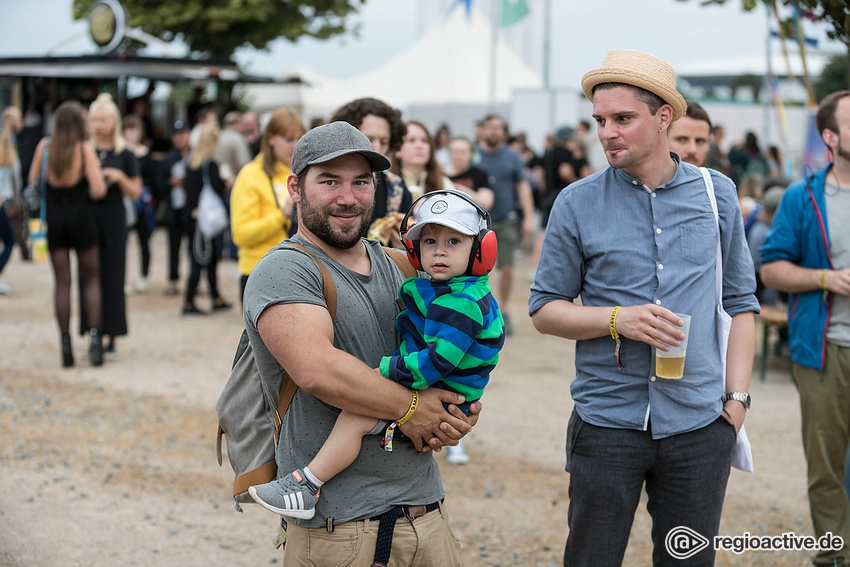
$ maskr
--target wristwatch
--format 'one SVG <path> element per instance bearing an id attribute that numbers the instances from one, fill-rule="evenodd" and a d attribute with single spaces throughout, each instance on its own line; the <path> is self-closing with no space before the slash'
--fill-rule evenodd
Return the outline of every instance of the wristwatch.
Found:
<path id="1" fill-rule="evenodd" d="M 751 404 L 751 397 L 749 393 L 743 392 L 728 392 L 723 399 L 724 403 L 730 400 L 735 400 L 741 402 L 748 411 Z"/>

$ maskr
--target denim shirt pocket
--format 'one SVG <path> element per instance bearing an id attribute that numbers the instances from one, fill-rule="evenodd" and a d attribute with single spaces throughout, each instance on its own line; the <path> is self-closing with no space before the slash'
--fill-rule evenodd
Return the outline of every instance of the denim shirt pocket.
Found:
<path id="1" fill-rule="evenodd" d="M 683 258 L 692 263 L 698 265 L 703 265 L 710 261 L 714 260 L 716 255 L 717 239 L 718 238 L 716 225 L 711 221 L 698 221 L 694 222 L 690 222 L 679 227 L 680 245 L 680 251 Z"/>

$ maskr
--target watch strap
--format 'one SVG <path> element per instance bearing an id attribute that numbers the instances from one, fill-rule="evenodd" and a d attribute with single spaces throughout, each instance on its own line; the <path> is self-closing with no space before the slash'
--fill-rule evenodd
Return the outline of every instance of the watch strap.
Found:
<path id="1" fill-rule="evenodd" d="M 724 403 L 730 400 L 734 400 L 742 403 L 747 410 L 750 409 L 751 401 L 751 397 L 749 393 L 745 392 L 727 392 L 723 399 Z"/>

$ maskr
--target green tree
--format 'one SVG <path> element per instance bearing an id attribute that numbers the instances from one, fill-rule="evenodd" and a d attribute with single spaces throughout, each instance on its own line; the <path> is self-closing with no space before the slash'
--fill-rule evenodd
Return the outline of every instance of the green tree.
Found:
<path id="1" fill-rule="evenodd" d="M 130 26 L 166 41 L 179 37 L 194 54 L 229 56 L 239 47 L 247 46 L 264 50 L 274 39 L 283 38 L 293 42 L 304 36 L 323 39 L 358 30 L 347 22 L 347 17 L 356 12 L 367 0 L 121 0 L 128 13 Z M 73 0 L 74 19 L 86 18 L 94 0 Z M 131 51 L 135 46 L 128 44 Z"/>
<path id="2" fill-rule="evenodd" d="M 820 101 L 828 94 L 836 91 L 850 89 L 850 76 L 848 73 L 848 56 L 843 54 L 834 56 L 827 64 L 824 68 L 820 76 L 815 80 L 814 87 L 816 98 Z"/>

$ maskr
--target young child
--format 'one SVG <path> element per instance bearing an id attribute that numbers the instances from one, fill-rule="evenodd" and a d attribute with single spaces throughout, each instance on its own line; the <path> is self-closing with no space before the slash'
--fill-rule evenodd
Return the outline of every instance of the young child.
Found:
<path id="1" fill-rule="evenodd" d="M 467 401 L 459 407 L 466 414 L 470 404 L 479 399 L 494 367 L 505 338 L 504 323 L 498 306 L 491 292 L 488 273 L 492 269 L 496 254 L 495 232 L 490 231 L 488 214 L 463 194 L 453 191 L 440 191 L 423 195 L 410 209 L 416 212 L 417 222 L 403 236 L 412 265 L 428 274 L 431 278 L 409 278 L 402 283 L 399 294 L 406 308 L 397 318 L 396 325 L 401 335 L 401 344 L 395 354 L 382 358 L 379 369 L 382 375 L 418 392 L 432 386 L 462 393 Z M 354 462 L 359 452 L 363 435 L 385 434 L 380 444 L 391 452 L 393 434 L 396 424 L 342 410 L 325 444 L 306 468 L 295 470 L 284 478 L 248 488 L 250 496 L 266 509 L 285 516 L 309 520 L 314 516 L 322 485 Z"/>

